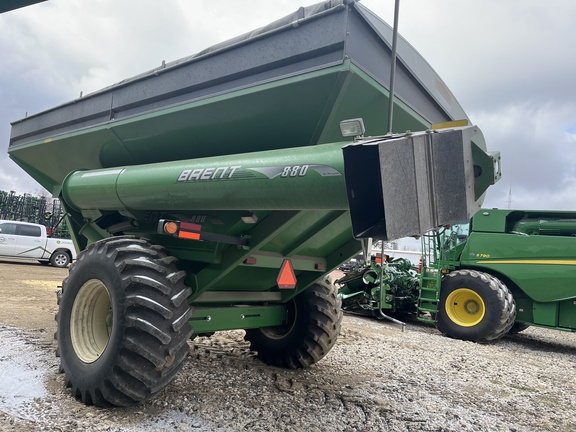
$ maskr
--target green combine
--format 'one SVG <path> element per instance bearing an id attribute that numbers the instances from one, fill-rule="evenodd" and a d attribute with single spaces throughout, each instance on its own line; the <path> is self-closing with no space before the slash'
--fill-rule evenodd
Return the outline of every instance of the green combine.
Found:
<path id="1" fill-rule="evenodd" d="M 466 223 L 454 224 L 428 231 L 422 237 L 423 253 L 418 271 L 405 259 L 394 259 L 389 262 L 362 261 L 345 276 L 334 282 L 338 288 L 343 310 L 398 322 L 398 317 L 412 315 L 422 321 L 432 323 L 444 334 L 454 338 L 479 342 L 494 341 L 508 334 L 517 333 L 531 326 L 571 332 L 576 332 L 576 292 L 572 283 L 576 278 L 576 212 L 556 211 L 481 209 Z"/>
<path id="2" fill-rule="evenodd" d="M 244 329 L 251 347 L 266 364 L 292 368 L 306 367 L 324 358 L 338 338 L 342 314 L 336 288 L 325 276 L 361 250 L 360 238 L 392 239 L 421 233 L 431 228 L 467 219 L 480 208 L 485 190 L 499 178 L 499 154 L 487 153 L 482 133 L 475 125 L 433 131 L 430 125 L 467 118 L 453 95 L 425 61 L 401 37 L 399 41 L 393 125 L 387 125 L 392 29 L 358 2 L 328 1 L 304 8 L 265 27 L 83 97 L 12 123 L 9 156 L 63 203 L 73 241 L 81 252 L 64 282 L 57 317 L 58 352 L 67 384 L 82 402 L 102 406 L 129 406 L 150 398 L 171 382 L 189 351 L 188 339 L 222 330 Z M 389 129 L 402 133 L 384 136 Z"/>
<path id="3" fill-rule="evenodd" d="M 445 229 L 429 231 L 423 238 L 424 248 L 419 305 L 420 312 L 431 314 L 425 320 L 435 322 L 439 330 L 451 337 L 482 342 L 495 340 L 510 332 L 516 333 L 530 326 L 535 326 L 572 332 L 576 331 L 576 292 L 574 288 L 576 277 L 576 212 L 507 210 L 485 209 L 476 213 L 469 223 L 454 225 Z"/>

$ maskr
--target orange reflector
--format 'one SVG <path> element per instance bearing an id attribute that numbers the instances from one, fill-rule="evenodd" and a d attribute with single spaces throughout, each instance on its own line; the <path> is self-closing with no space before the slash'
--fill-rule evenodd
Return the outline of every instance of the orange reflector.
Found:
<path id="1" fill-rule="evenodd" d="M 169 222 L 165 223 L 163 228 L 164 228 L 165 233 L 172 235 L 176 233 L 178 229 L 178 224 L 174 222 Z"/>
<path id="2" fill-rule="evenodd" d="M 178 237 L 181 238 L 195 240 L 200 240 L 201 234 L 201 225 L 185 222 L 179 222 L 179 228 Z"/>
<path id="3" fill-rule="evenodd" d="M 200 238 L 200 233 L 196 232 L 181 231 L 178 233 L 178 237 L 181 238 L 196 240 L 199 240 Z"/>
<path id="4" fill-rule="evenodd" d="M 296 285 L 297 281 L 293 268 L 292 264 L 290 259 L 284 259 L 283 263 L 282 263 L 280 271 L 277 278 L 277 284 L 280 289 L 294 289 Z"/>

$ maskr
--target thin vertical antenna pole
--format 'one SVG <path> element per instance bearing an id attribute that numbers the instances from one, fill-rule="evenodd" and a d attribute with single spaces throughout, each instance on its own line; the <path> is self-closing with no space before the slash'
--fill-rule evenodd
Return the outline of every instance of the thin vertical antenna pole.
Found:
<path id="1" fill-rule="evenodd" d="M 393 121 L 394 91 L 395 82 L 396 64 L 397 42 L 398 29 L 399 11 L 399 6 L 400 0 L 395 0 L 394 16 L 393 35 L 392 43 L 391 62 L 390 78 L 389 89 L 389 99 L 388 122 L 388 133 L 391 134 L 393 133 L 392 128 Z"/>

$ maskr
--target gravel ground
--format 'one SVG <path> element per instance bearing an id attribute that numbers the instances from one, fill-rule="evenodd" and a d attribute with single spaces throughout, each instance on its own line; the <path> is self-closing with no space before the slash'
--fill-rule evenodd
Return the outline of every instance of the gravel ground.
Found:
<path id="1" fill-rule="evenodd" d="M 365 431 L 576 431 L 575 334 L 532 328 L 493 344 L 485 345 L 444 338 L 432 326 L 410 322 L 403 333 L 397 324 L 347 315 L 337 344 L 323 360 L 307 370 L 285 370 L 268 366 L 257 360 L 243 339 L 243 331 L 220 332 L 209 338 L 198 338 L 190 343 L 190 355 L 175 381 L 151 401 L 132 408 L 104 409 L 84 406 L 73 398 L 66 388 L 54 354 L 53 315 L 56 310 L 54 290 L 68 271 L 31 264 L 2 261 L 0 265 L 1 292 L 4 300 L 0 306 L 0 423 L 0 431 L 143 431 Z"/>

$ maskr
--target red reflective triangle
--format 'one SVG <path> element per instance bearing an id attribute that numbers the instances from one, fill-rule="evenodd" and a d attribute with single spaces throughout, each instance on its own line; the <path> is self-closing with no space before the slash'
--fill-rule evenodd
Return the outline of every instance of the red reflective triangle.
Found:
<path id="1" fill-rule="evenodd" d="M 290 259 L 284 259 L 283 263 L 282 263 L 280 271 L 277 278 L 277 284 L 280 289 L 295 289 L 297 281 L 293 268 L 292 264 Z"/>

